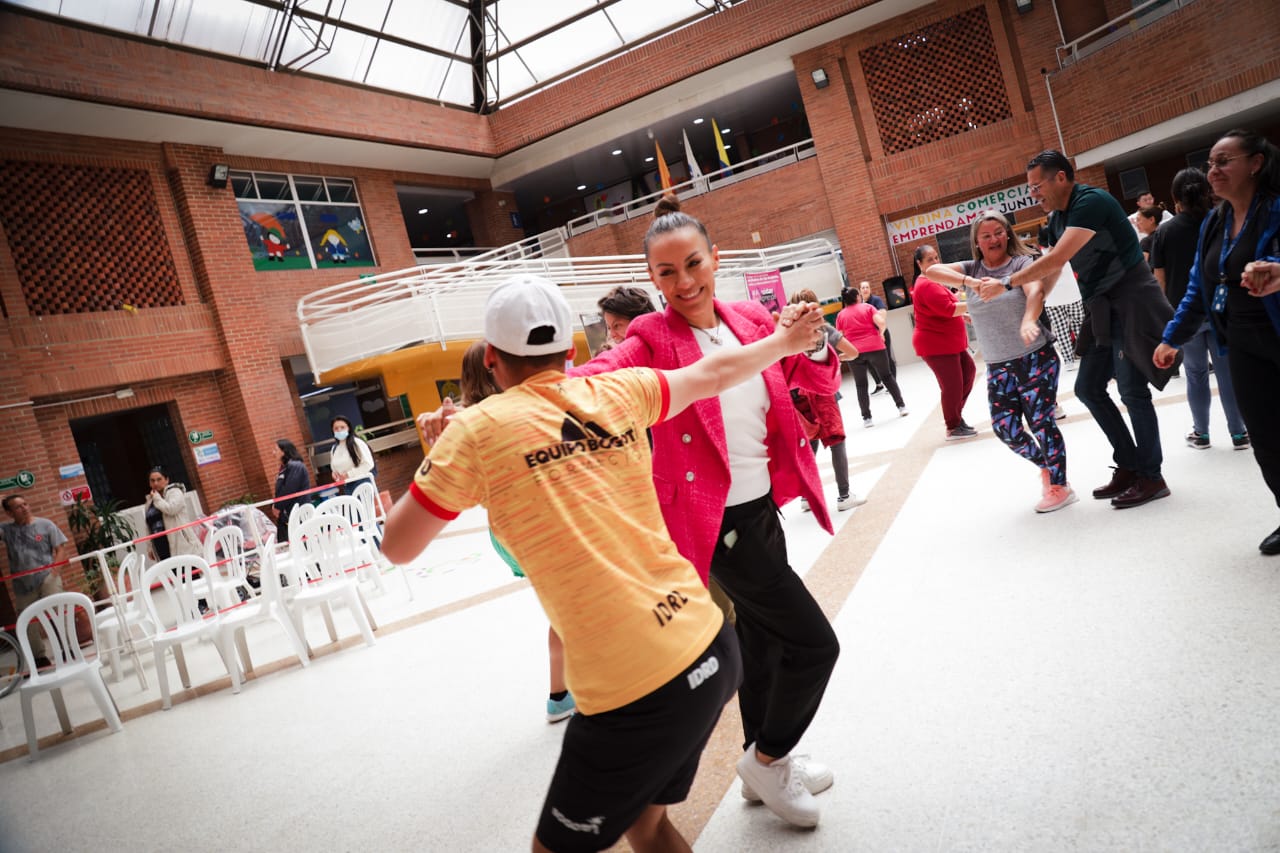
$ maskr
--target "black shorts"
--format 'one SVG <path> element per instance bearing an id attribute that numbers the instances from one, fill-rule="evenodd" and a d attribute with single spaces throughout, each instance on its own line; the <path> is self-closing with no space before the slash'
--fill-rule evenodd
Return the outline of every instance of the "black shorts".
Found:
<path id="1" fill-rule="evenodd" d="M 618 709 L 591 715 L 576 714 L 567 725 L 561 753 L 536 830 L 537 839 L 551 851 L 594 851 L 611 847 L 650 805 L 683 802 L 693 782 L 701 754 L 727 702 L 731 699 L 741 682 L 741 660 L 734 629 L 726 622 L 706 651 L 678 676 L 645 696 Z"/>

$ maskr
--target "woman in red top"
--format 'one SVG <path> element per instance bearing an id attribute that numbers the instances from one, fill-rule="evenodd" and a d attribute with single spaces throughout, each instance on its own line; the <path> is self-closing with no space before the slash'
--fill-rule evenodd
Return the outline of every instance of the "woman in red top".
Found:
<path id="1" fill-rule="evenodd" d="M 901 416 L 909 414 L 898 385 L 889 364 L 884 337 L 886 322 L 883 312 L 862 300 L 858 289 L 845 287 L 842 291 L 842 301 L 846 307 L 837 315 L 836 327 L 857 350 L 859 354 L 851 363 L 854 375 L 859 406 L 863 420 L 864 428 L 873 426 L 867 380 L 869 366 L 874 366 L 878 375 L 893 399 Z"/>
<path id="2" fill-rule="evenodd" d="M 976 436 L 977 431 L 963 420 L 962 409 L 973 387 L 976 372 L 975 365 L 968 351 L 968 339 L 963 317 L 967 312 L 966 303 L 959 301 L 952 290 L 922 275 L 921 271 L 939 262 L 938 252 L 932 245 L 923 244 L 916 249 L 914 256 L 916 276 L 911 295 L 915 310 L 915 326 L 912 340 L 915 351 L 933 371 L 941 391 L 941 406 L 946 428 L 946 441 Z"/>

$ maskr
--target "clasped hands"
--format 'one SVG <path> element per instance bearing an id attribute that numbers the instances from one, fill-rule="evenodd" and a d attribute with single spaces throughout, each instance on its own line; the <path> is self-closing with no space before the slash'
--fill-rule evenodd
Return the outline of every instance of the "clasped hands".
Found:
<path id="1" fill-rule="evenodd" d="M 777 327 L 775 334 L 785 334 L 793 341 L 805 344 L 795 352 L 815 351 L 825 344 L 826 337 L 823 328 L 825 324 L 825 317 L 820 305 L 812 302 L 788 304 L 781 312 L 774 312 L 773 316 Z"/>

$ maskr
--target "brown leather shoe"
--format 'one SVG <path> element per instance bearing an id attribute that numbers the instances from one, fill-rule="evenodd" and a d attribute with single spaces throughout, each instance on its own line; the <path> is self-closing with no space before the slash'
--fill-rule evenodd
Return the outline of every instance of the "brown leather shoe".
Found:
<path id="1" fill-rule="evenodd" d="M 1111 478 L 1107 484 L 1094 489 L 1092 494 L 1095 499 L 1107 499 L 1119 496 L 1135 483 L 1139 476 L 1135 471 L 1114 466 Z"/>
<path id="2" fill-rule="evenodd" d="M 1171 494 L 1163 477 L 1152 478 L 1138 477 L 1131 486 L 1111 501 L 1112 506 L 1119 509 L 1136 507 Z"/>

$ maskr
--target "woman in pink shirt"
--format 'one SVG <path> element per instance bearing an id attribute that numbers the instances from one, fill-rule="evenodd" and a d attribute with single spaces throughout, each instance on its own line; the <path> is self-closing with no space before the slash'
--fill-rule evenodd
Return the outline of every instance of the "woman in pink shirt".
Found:
<path id="1" fill-rule="evenodd" d="M 870 397 L 867 380 L 869 366 L 874 366 L 877 374 L 889 392 L 902 417 L 909 413 L 889 364 L 884 337 L 886 322 L 884 312 L 863 301 L 858 289 L 845 287 L 842 291 L 842 301 L 846 307 L 837 315 L 836 327 L 859 352 L 859 356 L 851 362 L 856 385 L 856 391 L 864 428 L 874 426 L 870 408 Z"/>

